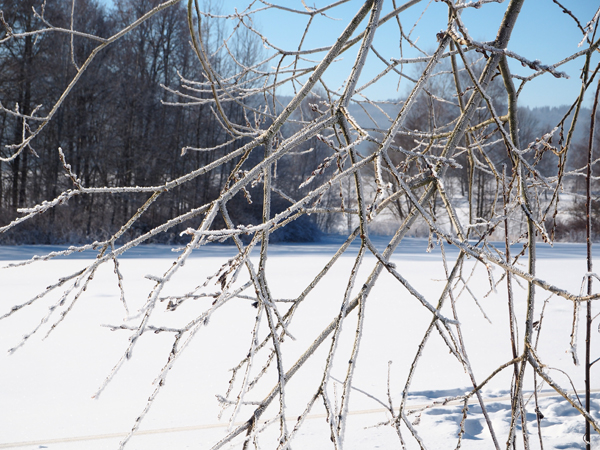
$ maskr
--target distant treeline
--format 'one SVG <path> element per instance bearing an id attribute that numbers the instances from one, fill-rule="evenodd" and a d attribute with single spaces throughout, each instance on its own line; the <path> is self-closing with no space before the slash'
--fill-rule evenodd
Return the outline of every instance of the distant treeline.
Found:
<path id="1" fill-rule="evenodd" d="M 56 198 L 62 191 L 73 187 L 58 157 L 58 148 L 62 148 L 67 161 L 84 186 L 136 186 L 159 185 L 207 164 L 232 150 L 230 145 L 211 152 L 192 151 L 181 156 L 183 147 L 211 148 L 227 141 L 227 137 L 214 114 L 206 105 L 174 106 L 167 104 L 182 100 L 162 86 L 178 89 L 182 79 L 202 80 L 201 66 L 190 45 L 186 11 L 183 7 L 168 9 L 142 25 L 99 54 L 74 87 L 52 121 L 26 151 L 10 162 L 0 163 L 0 218 L 3 226 L 19 215 L 18 209 Z M 71 50 L 71 37 L 68 33 L 48 32 L 10 40 L 0 45 L 0 100 L 4 108 L 27 115 L 45 116 L 76 75 L 78 67 L 99 43 L 86 37 L 74 36 Z M 135 213 L 148 195 L 141 194 L 78 196 L 70 200 L 68 207 L 52 208 L 43 218 L 0 237 L 3 242 L 67 242 L 104 238 L 113 233 Z M 215 197 L 225 183 L 228 172 L 237 164 L 234 160 L 217 170 L 209 172 L 184 189 L 175 190 L 162 196 L 155 207 L 136 223 L 134 231 L 141 233 Z M 120 30 L 159 3 L 155 0 L 116 0 L 114 8 L 108 9 L 94 0 L 77 0 L 73 29 L 105 38 Z M 0 5 L 5 22 L 15 34 L 45 28 L 41 18 L 32 16 L 32 6 L 52 26 L 70 29 L 72 0 L 56 0 L 45 3 L 34 0 L 1 0 Z M 5 146 L 21 142 L 24 133 L 22 120 L 4 110 L 0 118 L 0 152 L 4 158 L 14 153 Z M 251 43 L 238 40 L 228 44 L 237 58 L 251 60 L 257 56 Z M 242 110 L 235 102 L 223 103 L 227 116 L 237 123 L 243 122 Z M 224 29 L 204 28 L 206 42 L 212 45 L 223 40 Z M 227 62 L 223 50 L 214 54 L 213 65 L 223 74 Z M 7 37 L 8 30 L 3 29 L 0 39 Z M 161 239 L 175 239 L 175 232 Z M 195 92 L 196 97 L 209 94 Z"/>
<path id="2" fill-rule="evenodd" d="M 211 105 L 197 101 L 213 94 L 193 81 L 206 82 L 201 64 L 191 46 L 186 12 L 183 6 L 164 10 L 99 53 L 72 88 L 51 121 L 27 149 L 10 161 L 0 162 L 0 227 L 23 215 L 20 210 L 54 199 L 62 192 L 74 187 L 58 155 L 61 148 L 73 172 L 85 187 L 158 186 L 208 164 L 244 144 L 244 137 L 226 145 L 231 139 Z M 94 38 L 57 31 L 33 33 L 48 27 L 79 30 L 102 39 L 111 36 L 160 3 L 156 0 L 116 0 L 110 9 L 94 0 L 51 0 L 0 0 L 2 19 L 0 53 L 0 156 L 9 159 L 17 145 L 42 123 L 37 119 L 46 116 L 74 78 L 99 41 Z M 148 198 L 148 194 L 126 193 L 114 195 L 81 195 L 0 236 L 0 243 L 69 243 L 105 239 L 119 230 Z M 163 195 L 128 231 L 128 236 L 144 233 L 169 220 L 215 199 L 226 184 L 234 181 L 230 174 L 239 162 L 239 157 Z M 320 139 L 314 138 L 297 152 L 312 150 L 312 157 L 294 158 L 293 154 L 278 162 L 277 192 L 272 202 L 273 212 L 286 207 L 292 198 L 308 191 L 309 187 L 298 188 L 315 171 L 333 170 L 335 163 L 319 167 L 334 152 Z M 248 67 L 262 60 L 260 39 L 248 33 L 237 33 L 223 46 L 228 34 L 224 23 L 214 20 L 202 22 L 203 41 L 210 46 L 214 71 L 226 76 L 233 59 Z M 453 171 L 456 195 L 465 195 L 469 182 L 475 183 L 476 215 L 482 218 L 495 203 L 494 179 L 483 171 L 471 173 L 468 152 L 457 158 L 461 166 Z M 348 220 L 348 228 L 353 224 L 349 214 L 324 214 L 304 217 L 279 232 L 279 239 L 307 240 Z M 407 121 L 408 130 L 433 130 L 432 116 L 441 123 L 449 123 L 459 111 L 450 97 L 446 103 L 432 107 L 426 98 Z M 258 223 L 261 219 L 262 190 L 260 186 L 229 203 L 230 213 L 236 224 Z M 539 135 L 540 127 L 551 128 L 544 120 L 551 112 L 558 116 L 558 110 L 523 110 L 520 130 L 524 141 Z M 231 121 L 240 125 L 256 118 L 246 116 L 241 104 L 231 101 L 220 104 Z M 297 120 L 305 121 L 317 117 L 319 98 L 307 99 Z M 365 123 L 385 109 L 353 105 L 353 114 Z M 181 230 L 196 224 L 193 220 L 156 237 L 157 241 L 177 242 Z M 390 206 L 401 219 L 411 206 L 406 199 Z M 538 170 L 555 169 L 557 156 L 548 153 Z M 414 138 L 397 135 L 396 144 L 410 149 L 416 146 Z M 245 103 L 262 109 L 265 97 L 246 96 Z M 321 205 L 341 206 L 333 190 Z M 239 169 L 250 167 L 263 156 L 254 152 Z M 429 91 L 445 96 L 444 86 L 431 85 Z M 497 98 L 500 110 L 507 110 L 501 89 Z M 252 80 L 233 80 L 248 89 Z M 499 141 L 497 155 L 507 157 Z M 10 34 L 26 33 L 18 39 L 9 39 Z M 573 162 L 573 168 L 582 166 L 583 159 Z M 26 125 L 20 115 L 31 116 Z M 293 131 L 288 124 L 282 134 Z M 401 152 L 395 164 L 402 164 Z M 182 153 L 185 147 L 196 149 Z M 197 150 L 218 147 L 210 151 Z"/>

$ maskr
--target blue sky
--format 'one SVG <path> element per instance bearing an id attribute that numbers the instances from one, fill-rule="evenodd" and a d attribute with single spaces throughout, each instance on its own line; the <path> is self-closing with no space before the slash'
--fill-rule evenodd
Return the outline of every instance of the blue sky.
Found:
<path id="1" fill-rule="evenodd" d="M 551 0 L 526 0 L 512 36 L 508 49 L 530 60 L 538 59 L 544 64 L 553 64 L 585 47 L 577 47 L 583 36 L 573 20 L 568 16 Z M 571 103 L 581 88 L 580 69 L 583 64 L 583 56 L 575 61 L 564 65 L 560 69 L 569 75 L 570 79 L 557 79 L 547 73 L 528 83 L 519 99 L 521 106 L 555 106 Z M 430 53 L 436 48 L 435 33 L 447 28 L 447 6 L 442 2 L 424 0 L 399 15 L 405 34 L 411 32 L 410 36 L 422 50 Z M 275 9 L 254 14 L 254 23 L 274 45 L 287 50 L 295 50 L 308 21 L 308 16 L 294 14 Z M 302 48 L 315 48 L 332 45 L 363 2 L 353 0 L 328 11 L 328 17 L 316 16 Z M 494 39 L 508 4 L 506 0 L 502 3 L 486 3 L 479 9 L 467 8 L 463 14 L 463 20 L 472 38 L 479 41 L 490 41 Z M 364 92 L 370 97 L 379 100 L 391 99 L 403 96 L 412 85 L 404 79 L 398 84 L 398 75 L 390 74 Z M 391 20 L 377 31 L 374 47 L 387 59 L 400 57 L 398 25 Z M 355 58 L 355 51 L 344 55 L 326 74 L 325 79 L 329 88 L 340 88 Z M 561 0 L 562 4 L 574 13 L 584 27 L 598 9 L 598 3 L 590 0 Z M 385 68 L 383 63 L 374 56 L 370 56 L 359 86 Z M 225 1 L 221 2 L 223 13 L 228 13 L 245 8 L 250 1 Z M 292 8 L 304 9 L 301 0 L 274 0 L 273 3 Z M 511 69 L 515 74 L 527 76 L 533 71 L 512 60 Z M 423 55 L 403 42 L 403 57 L 415 57 Z M 333 1 L 305 1 L 308 6 L 322 7 Z M 383 15 L 392 9 L 392 0 L 385 0 Z M 414 76 L 417 72 L 412 68 L 406 68 L 406 74 Z M 292 88 L 283 88 L 281 94 L 292 94 Z M 591 93 L 584 104 L 591 107 Z M 593 60 L 596 64 L 600 58 L 597 52 Z M 397 5 L 403 4 L 404 0 L 396 0 Z"/>

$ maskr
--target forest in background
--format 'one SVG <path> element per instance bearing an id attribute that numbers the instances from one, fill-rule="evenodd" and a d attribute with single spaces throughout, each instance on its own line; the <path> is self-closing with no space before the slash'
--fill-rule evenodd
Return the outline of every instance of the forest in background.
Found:
<path id="1" fill-rule="evenodd" d="M 213 152 L 192 152 L 182 155 L 185 146 L 209 148 L 226 142 L 226 136 L 209 107 L 202 106 L 174 107 L 176 95 L 166 87 L 180 89 L 184 80 L 198 78 L 202 68 L 191 50 L 185 8 L 169 8 L 121 39 L 118 46 L 113 46 L 99 54 L 70 93 L 55 117 L 28 149 L 9 162 L 1 162 L 0 214 L 3 226 L 19 216 L 19 209 L 53 199 L 63 190 L 72 186 L 57 156 L 59 147 L 84 186 L 144 186 L 161 184 L 206 164 L 228 152 L 231 146 L 227 145 Z M 12 112 L 37 117 L 44 116 L 66 88 L 97 43 L 87 37 L 73 36 L 73 54 L 70 50 L 71 36 L 59 33 L 47 33 L 6 41 L 0 47 L 0 99 L 3 108 L 0 129 L 1 157 L 12 155 L 12 145 L 30 132 Z M 81 196 L 71 199 L 68 207 L 52 209 L 48 214 L 15 233 L 1 236 L 4 243 L 32 243 L 79 242 L 111 235 L 130 217 L 145 200 L 142 195 L 123 194 L 118 196 Z M 102 37 L 108 37 L 159 3 L 151 0 L 120 0 L 109 10 L 94 0 L 77 1 L 78 14 L 72 28 Z M 193 185 L 165 194 L 151 214 L 143 219 L 131 232 L 140 233 L 194 205 L 203 204 L 215 197 L 225 182 L 225 170 L 233 168 L 234 160 L 228 166 L 198 178 Z M 14 34 L 32 31 L 44 26 L 40 17 L 32 17 L 32 6 L 39 12 L 43 2 L 32 0 L 0 1 L 5 27 L 2 38 L 7 38 L 7 25 Z M 44 20 L 55 27 L 70 28 L 71 1 L 49 1 L 44 12 Z M 242 62 L 256 59 L 257 41 L 236 39 L 230 43 L 230 51 Z M 224 30 L 207 22 L 206 41 L 215 46 L 223 39 Z M 225 105 L 229 116 L 240 120 L 241 109 L 233 102 Z M 219 52 L 212 62 L 220 70 L 227 71 L 225 60 Z M 161 238 L 171 240 L 176 234 Z"/>
<path id="2" fill-rule="evenodd" d="M 99 54 L 69 93 L 54 118 L 27 148 L 11 159 L 20 142 L 32 133 L 62 94 L 98 42 L 86 35 L 51 33 L 25 35 L 22 39 L 10 39 L 11 33 L 27 33 L 48 26 L 85 31 L 90 35 L 107 38 L 161 2 L 157 0 L 116 0 L 110 9 L 93 0 L 79 0 L 72 24 L 72 1 L 0 0 L 3 24 L 0 39 L 0 156 L 6 160 L 0 162 L 0 227 L 6 226 L 31 207 L 56 198 L 62 192 L 73 187 L 73 181 L 64 173 L 67 162 L 83 187 L 158 186 L 211 163 L 249 140 L 244 136 L 232 141 L 213 106 L 201 99 L 212 99 L 212 93 L 200 84 L 207 79 L 190 45 L 186 11 L 183 5 L 160 12 Z M 119 230 L 148 198 L 147 193 L 128 193 L 113 195 L 82 195 L 69 199 L 69 205 L 56 207 L 14 229 L 0 233 L 0 244 L 79 243 L 105 239 Z M 138 236 L 191 209 L 212 202 L 232 179 L 230 173 L 239 161 L 236 157 L 181 187 L 165 192 L 152 208 L 126 231 L 125 237 Z M 225 20 L 204 21 L 202 29 L 213 68 L 224 76 L 236 74 L 238 63 L 249 68 L 263 58 L 264 47 L 257 37 L 244 29 L 232 35 Z M 312 157 L 295 158 L 293 154 L 278 162 L 279 172 L 287 175 L 274 179 L 280 194 L 272 201 L 276 213 L 310 190 L 301 184 L 314 173 L 331 172 L 331 156 L 334 152 L 324 138 L 311 138 L 295 153 L 312 152 Z M 449 93 L 450 77 L 433 79 L 408 117 L 404 130 L 431 132 L 460 114 L 456 98 Z M 477 217 L 487 217 L 494 207 L 496 191 L 494 176 L 469 162 L 466 152 L 456 157 L 457 165 L 450 169 L 450 195 L 463 196 L 472 191 Z M 558 240 L 582 240 L 585 232 L 585 215 L 583 199 L 584 181 L 576 177 L 566 185 L 574 195 L 561 205 L 561 213 L 546 224 Z M 321 232 L 330 233 L 356 225 L 356 215 L 335 213 L 303 217 L 273 235 L 274 240 L 303 241 L 317 239 Z M 551 130 L 569 111 L 569 106 L 550 108 L 520 108 L 520 138 L 525 145 Z M 230 213 L 235 224 L 255 224 L 261 221 L 262 203 L 261 190 L 256 184 L 230 202 Z M 354 100 L 349 108 L 366 130 L 378 120 L 390 123 L 404 102 L 402 98 L 374 104 Z M 222 102 L 226 115 L 236 124 L 256 120 L 244 112 L 245 107 L 262 111 L 266 102 L 273 103 L 275 110 L 282 110 L 290 98 L 249 95 L 238 101 Z M 319 108 L 328 109 L 327 96 L 317 89 L 294 116 L 297 123 L 319 117 Z M 573 170 L 585 166 L 586 125 L 578 125 L 566 168 Z M 540 173 L 548 175 L 556 171 L 558 157 L 548 152 L 532 156 Z M 153 242 L 179 242 L 182 229 L 200 222 L 199 218 L 151 238 Z M 490 90 L 499 111 L 507 111 L 505 95 L 498 77 Z M 390 205 L 393 218 L 403 219 L 412 207 L 407 198 Z M 415 152 L 423 145 L 400 131 L 395 144 Z M 499 165 L 508 157 L 500 140 L 487 154 Z M 323 207 L 339 206 L 339 198 L 331 193 L 320 200 Z M 244 163 L 240 170 L 253 166 L 260 157 L 255 151 Z M 293 120 L 281 130 L 284 137 L 298 130 Z M 248 75 L 246 79 L 235 80 L 247 89 L 254 82 Z M 219 4 L 205 1 L 204 9 L 218 11 Z M 267 129 L 270 120 L 262 118 L 257 126 Z M 361 154 L 369 154 L 368 142 L 361 144 Z M 59 147 L 64 154 L 64 165 L 59 161 Z M 482 110 L 481 120 L 490 114 Z M 469 179 L 476 185 L 469 191 Z M 397 155 L 397 163 L 407 156 Z M 349 211 L 354 206 L 341 204 Z M 584 107 L 580 114 L 590 115 Z"/>

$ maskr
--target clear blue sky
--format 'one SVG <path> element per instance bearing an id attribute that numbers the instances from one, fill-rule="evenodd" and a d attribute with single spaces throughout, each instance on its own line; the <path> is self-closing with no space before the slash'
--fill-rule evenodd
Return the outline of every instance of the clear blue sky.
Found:
<path id="1" fill-rule="evenodd" d="M 573 20 L 568 16 L 551 0 L 526 0 L 513 33 L 508 49 L 530 60 L 538 59 L 544 64 L 553 64 L 585 47 L 577 47 L 583 36 Z M 564 65 L 559 70 L 566 72 L 571 79 L 557 79 L 547 73 L 528 83 L 519 100 L 522 106 L 556 106 L 572 102 L 581 87 L 580 70 L 583 64 L 583 56 L 575 61 Z M 447 29 L 447 6 L 442 2 L 423 0 L 399 16 L 405 33 L 410 35 L 421 49 L 430 53 L 436 48 L 435 33 Z M 274 45 L 287 50 L 296 49 L 309 17 L 273 9 L 253 15 L 255 24 Z M 319 16 L 315 18 L 304 44 L 303 49 L 322 47 L 333 44 L 350 19 L 362 5 L 361 1 L 353 0 L 329 11 L 327 17 Z M 479 9 L 467 8 L 463 14 L 463 20 L 472 38 L 479 41 L 490 41 L 494 39 L 508 4 L 506 0 L 502 3 L 485 4 Z M 376 49 L 387 59 L 400 57 L 398 26 L 395 21 L 390 21 L 378 30 L 374 44 Z M 392 73 L 364 92 L 372 98 L 382 100 L 403 96 L 412 84 L 404 79 L 398 87 L 398 76 Z M 561 0 L 562 4 L 574 13 L 584 27 L 591 20 L 599 5 L 595 0 Z M 331 89 L 340 87 L 348 73 L 355 56 L 355 52 L 349 52 L 326 74 L 325 79 Z M 359 85 L 382 70 L 385 66 L 376 58 L 370 55 L 367 67 Z M 245 8 L 250 1 L 224 0 L 221 7 L 224 14 Z M 304 9 L 301 0 L 274 0 L 270 2 L 296 9 Z M 533 71 L 513 61 L 510 66 L 513 73 L 527 76 Z M 403 42 L 403 57 L 414 57 L 422 55 Z M 305 1 L 307 5 L 320 8 L 334 0 Z M 392 9 L 392 0 L 385 0 L 382 16 Z M 416 71 L 409 67 L 406 74 L 415 75 Z M 591 106 L 590 94 L 584 105 Z M 596 64 L 600 58 L 597 52 L 593 60 Z M 291 93 L 291 89 L 283 88 L 282 93 Z M 405 0 L 396 0 L 396 5 L 401 5 Z M 263 6 L 257 2 L 253 9 Z M 112 0 L 102 0 L 109 5 Z"/>

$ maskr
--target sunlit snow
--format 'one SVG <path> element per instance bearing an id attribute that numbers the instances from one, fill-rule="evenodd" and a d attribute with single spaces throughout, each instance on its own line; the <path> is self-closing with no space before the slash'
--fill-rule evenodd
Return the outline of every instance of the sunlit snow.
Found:
<path id="1" fill-rule="evenodd" d="M 60 298 L 66 286 L 0 321 L 0 448 L 49 449 L 116 449 L 142 411 L 173 345 L 173 332 L 143 334 L 132 354 L 97 400 L 92 398 L 125 351 L 131 331 L 110 329 L 123 324 L 125 316 L 113 263 L 103 265 L 67 316 L 46 339 L 42 339 L 72 300 L 72 295 L 24 345 L 10 355 L 8 350 L 20 344 L 23 335 L 32 332 Z M 215 311 L 167 375 L 166 383 L 137 433 L 128 444 L 127 449 L 209 449 L 227 433 L 233 407 L 226 408 L 219 419 L 221 407 L 216 395 L 225 395 L 232 370 L 247 354 L 257 311 L 250 299 L 237 297 Z M 384 273 L 365 303 L 365 327 L 354 378 L 344 447 L 348 449 L 402 448 L 387 411 L 373 397 L 388 405 L 388 365 L 390 361 L 390 396 L 397 409 L 412 361 L 432 315 L 389 274 Z M 428 449 L 455 449 L 463 411 L 463 402 L 441 403 L 472 390 L 472 382 L 436 333 L 431 335 L 411 385 L 406 411 L 422 409 L 409 416 Z M 458 315 L 475 378 L 479 383 L 511 358 L 505 281 L 491 294 L 487 271 L 470 259 L 462 273 L 490 322 L 486 320 L 469 292 L 455 289 Z M 290 367 L 338 312 L 357 249 L 356 245 L 342 257 L 297 311 L 289 330 L 296 340 L 287 338 L 283 345 L 286 367 Z M 267 264 L 267 281 L 275 299 L 295 299 L 329 260 L 342 241 L 333 237 L 320 244 L 272 245 Z M 583 389 L 583 368 L 574 365 L 569 350 L 573 305 L 563 298 L 551 297 L 545 307 L 537 352 L 545 365 L 565 371 L 548 370 L 552 377 L 565 389 L 572 390 L 567 373 L 578 390 Z M 40 294 L 48 286 L 90 264 L 96 254 L 84 254 L 0 270 L 0 315 Z M 427 239 L 405 239 L 392 259 L 398 271 L 435 306 L 444 286 L 445 275 L 439 245 L 427 254 Z M 160 277 L 177 257 L 168 246 L 144 246 L 133 250 L 120 259 L 126 299 L 132 314 L 143 304 L 155 283 L 146 275 Z M 583 448 L 584 423 L 579 413 L 545 384 L 538 395 L 545 449 Z M 537 276 L 578 294 L 586 270 L 584 245 L 556 244 L 553 248 L 539 244 Z M 202 283 L 237 252 L 231 246 L 211 245 L 196 251 L 160 296 L 182 295 Z M 286 401 L 289 430 L 320 385 L 329 339 L 288 383 Z M 482 391 L 500 446 L 505 448 L 510 419 L 510 397 L 512 366 L 493 379 Z M 333 448 L 323 405 L 317 401 L 293 442 L 293 448 Z M 162 304 L 152 317 L 151 324 L 166 327 L 182 326 L 210 307 L 213 296 L 185 301 L 175 312 L 167 312 Z M 464 426 L 462 449 L 491 448 L 493 442 L 474 396 Z M 346 319 L 331 382 L 344 379 L 356 326 L 356 310 Z M 0 247 L 1 266 L 60 249 L 40 246 Z M 532 448 L 539 448 L 533 388 L 533 373 L 527 374 L 527 424 Z M 245 396 L 247 401 L 260 401 L 277 382 L 270 374 Z M 516 312 L 522 338 L 525 309 L 525 283 L 515 284 Z M 275 448 L 279 425 L 276 420 L 259 439 L 260 448 Z M 354 290 L 359 288 L 377 260 L 367 256 Z M 246 421 L 256 406 L 242 406 L 234 422 Z M 537 288 L 536 318 L 549 294 Z M 402 435 L 409 449 L 419 447 L 405 427 Z M 593 392 L 594 416 L 600 419 L 600 393 Z M 279 410 L 274 401 L 262 419 L 272 420 Z M 449 266 L 456 259 L 457 250 L 445 245 Z M 216 280 L 211 280 L 202 292 L 218 291 Z M 453 317 L 448 301 L 441 314 Z M 230 445 L 241 449 L 243 434 Z M 381 250 L 386 245 L 384 237 L 375 239 Z M 255 372 L 261 369 L 264 359 L 257 359 Z M 579 347 L 583 352 L 583 332 L 579 333 Z M 500 280 L 502 273 L 496 268 L 493 279 Z M 248 281 L 242 274 L 236 287 Z M 522 448 L 522 438 L 517 435 L 518 448 Z M 137 326 L 136 318 L 124 323 Z M 252 297 L 252 287 L 243 293 Z M 592 448 L 600 443 L 597 434 Z M 278 303 L 284 312 L 287 303 Z"/>

